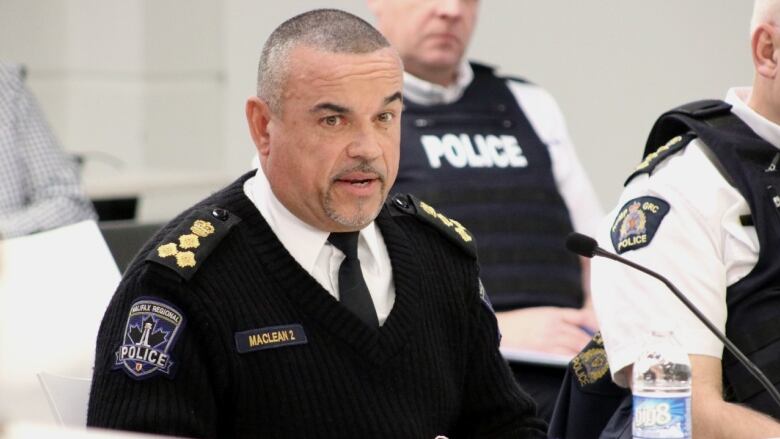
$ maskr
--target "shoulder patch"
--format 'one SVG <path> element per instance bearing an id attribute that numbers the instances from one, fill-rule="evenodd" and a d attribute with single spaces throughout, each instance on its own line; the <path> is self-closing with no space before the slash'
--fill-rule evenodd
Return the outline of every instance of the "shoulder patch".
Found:
<path id="1" fill-rule="evenodd" d="M 232 227 L 239 223 L 242 219 L 221 208 L 202 208 L 192 212 L 181 224 L 170 232 L 160 241 L 160 245 L 151 251 L 144 260 L 160 264 L 173 270 L 183 279 L 189 280 L 226 235 Z"/>
<path id="2" fill-rule="evenodd" d="M 443 234 L 453 242 L 462 248 L 471 256 L 476 258 L 477 253 L 476 244 L 474 238 L 468 230 L 458 221 L 447 217 L 441 213 L 437 211 L 431 206 L 410 194 L 397 194 L 392 197 L 389 203 L 395 211 L 411 215 L 432 226 Z"/>
<path id="3" fill-rule="evenodd" d="M 627 185 L 635 176 L 645 173 L 651 174 L 656 166 L 670 156 L 676 153 L 687 146 L 697 136 L 691 133 L 683 135 L 679 135 L 671 139 L 665 144 L 656 149 L 655 151 L 645 156 L 642 162 L 636 166 L 632 173 L 627 179 L 623 185 Z"/>
<path id="4" fill-rule="evenodd" d="M 596 333 L 591 340 L 570 363 L 570 367 L 580 387 L 587 387 L 597 383 L 605 377 L 611 383 L 611 377 L 609 373 L 609 366 L 606 353 L 600 333 Z"/>
<path id="5" fill-rule="evenodd" d="M 132 378 L 138 380 L 149 378 L 161 374 L 171 377 L 174 364 L 171 351 L 185 323 L 185 317 L 176 307 L 160 299 L 149 297 L 141 297 L 132 302 L 124 330 L 122 343 L 115 353 L 114 370 L 121 369 Z"/>
<path id="6" fill-rule="evenodd" d="M 669 211 L 670 207 L 666 201 L 656 197 L 647 196 L 633 199 L 627 202 L 620 210 L 610 230 L 613 246 L 618 254 L 631 250 L 635 250 L 649 245 L 662 221 L 665 216 Z"/>

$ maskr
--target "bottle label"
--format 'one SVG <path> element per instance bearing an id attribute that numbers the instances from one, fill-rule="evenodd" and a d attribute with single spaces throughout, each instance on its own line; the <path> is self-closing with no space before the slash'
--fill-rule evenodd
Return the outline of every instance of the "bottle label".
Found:
<path id="1" fill-rule="evenodd" d="M 690 394 L 683 396 L 664 397 L 652 396 L 633 395 L 633 438 L 651 439 L 670 438 L 689 439 L 691 435 L 691 405 Z"/>

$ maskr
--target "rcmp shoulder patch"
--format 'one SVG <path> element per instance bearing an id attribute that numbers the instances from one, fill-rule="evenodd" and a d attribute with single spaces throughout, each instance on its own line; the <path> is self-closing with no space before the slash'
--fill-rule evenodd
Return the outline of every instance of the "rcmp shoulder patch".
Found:
<path id="1" fill-rule="evenodd" d="M 140 380 L 152 377 L 160 374 L 172 377 L 172 373 L 175 363 L 170 352 L 185 324 L 185 317 L 176 307 L 160 299 L 149 297 L 141 297 L 131 304 L 124 331 L 122 343 L 115 353 L 114 370 L 121 369 L 133 379 Z"/>
<path id="2" fill-rule="evenodd" d="M 394 211 L 411 215 L 434 227 L 453 242 L 462 248 L 471 256 L 476 258 L 477 253 L 476 244 L 474 238 L 468 230 L 458 221 L 447 217 L 441 213 L 437 211 L 431 206 L 410 194 L 396 194 L 389 200 L 389 204 Z"/>
<path id="3" fill-rule="evenodd" d="M 242 219 L 221 208 L 202 208 L 194 211 L 160 241 L 160 245 L 153 250 L 147 255 L 146 260 L 160 264 L 173 270 L 183 279 L 189 280 L 226 235 L 232 227 L 239 223 Z"/>
<path id="4" fill-rule="evenodd" d="M 620 210 L 611 228 L 611 238 L 613 245 L 618 255 L 630 250 L 635 250 L 649 245 L 665 216 L 669 212 L 670 206 L 666 201 L 656 197 L 647 196 L 633 199 L 627 202 Z"/>
<path id="5" fill-rule="evenodd" d="M 596 383 L 606 376 L 610 380 L 608 360 L 600 333 L 596 333 L 591 340 L 579 354 L 573 358 L 570 363 L 570 367 L 580 386 L 585 387 Z"/>

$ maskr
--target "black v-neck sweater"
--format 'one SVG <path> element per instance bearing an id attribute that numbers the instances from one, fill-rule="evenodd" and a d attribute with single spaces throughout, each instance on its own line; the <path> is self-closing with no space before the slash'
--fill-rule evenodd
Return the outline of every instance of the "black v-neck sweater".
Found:
<path id="1" fill-rule="evenodd" d="M 431 227 L 410 215 L 392 214 L 387 205 L 376 220 L 390 254 L 397 301 L 384 325 L 372 330 L 337 301 L 292 258 L 243 191 L 243 182 L 252 175 L 248 174 L 175 219 L 148 244 L 128 270 L 106 312 L 99 332 L 88 419 L 90 426 L 206 438 L 433 438 L 439 434 L 452 438 L 543 438 L 544 424 L 534 416 L 534 403 L 518 388 L 499 353 L 495 318 L 479 297 L 477 265 L 473 259 Z M 114 368 L 118 351 L 125 338 L 130 307 L 141 296 L 172 304 L 182 312 L 185 322 L 170 351 L 171 371 L 141 380 L 133 379 L 125 370 Z M 242 219 L 224 236 L 189 280 L 179 278 L 173 270 L 143 259 L 147 253 L 155 251 L 193 209 L 219 207 Z M 263 328 L 290 328 L 300 324 L 297 335 L 305 334 L 305 343 L 271 343 L 273 348 L 239 352 L 235 334 Z"/>

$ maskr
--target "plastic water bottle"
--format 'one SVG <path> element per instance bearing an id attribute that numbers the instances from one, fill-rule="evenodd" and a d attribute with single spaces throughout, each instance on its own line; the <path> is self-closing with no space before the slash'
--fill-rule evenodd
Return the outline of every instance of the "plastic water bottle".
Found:
<path id="1" fill-rule="evenodd" d="M 690 439 L 692 435 L 691 428 L 691 368 L 687 353 L 683 351 L 671 332 L 653 331 L 643 352 L 633 366 L 633 422 L 632 431 L 634 439 L 648 439 L 671 438 Z"/>

